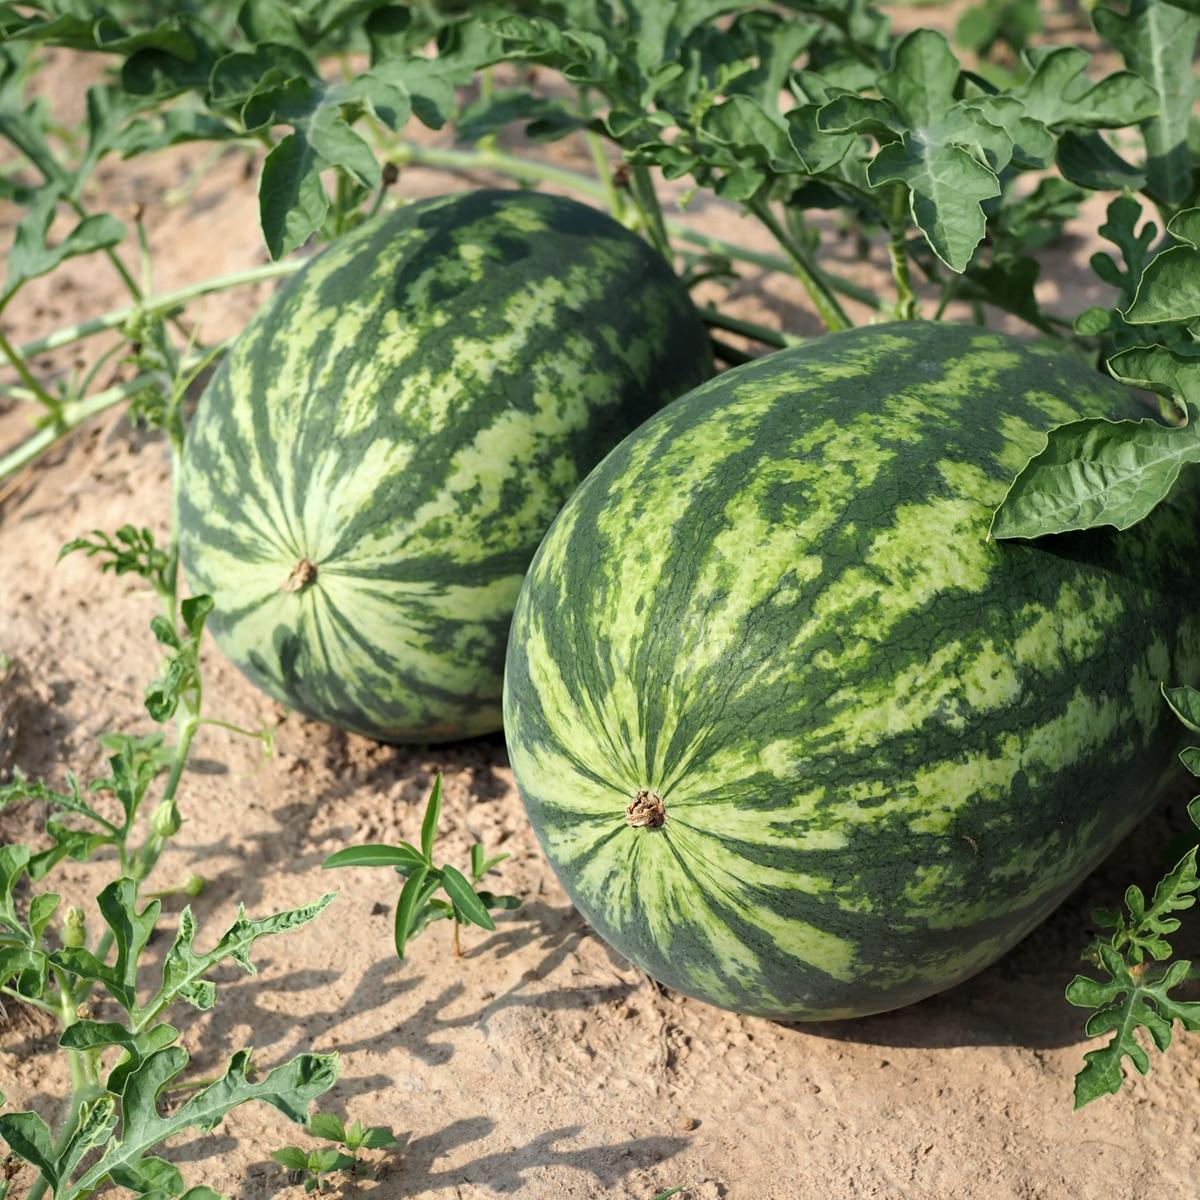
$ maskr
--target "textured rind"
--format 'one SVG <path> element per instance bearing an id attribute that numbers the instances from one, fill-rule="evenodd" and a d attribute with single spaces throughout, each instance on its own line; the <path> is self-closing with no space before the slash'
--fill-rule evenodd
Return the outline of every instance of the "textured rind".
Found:
<path id="1" fill-rule="evenodd" d="M 513 771 L 542 846 L 583 916 L 618 950 L 662 982 L 726 1008 L 786 1019 L 831 1019 L 886 1011 L 948 987 L 987 966 L 1043 919 L 1152 805 L 1171 769 L 1177 729 L 1157 690 L 1161 680 L 1196 682 L 1200 653 L 1195 597 L 1200 496 L 1190 483 L 1139 526 L 1016 544 L 986 540 L 992 511 L 1049 426 L 1077 416 L 1135 416 L 1133 393 L 1065 359 L 982 330 L 918 322 L 878 326 L 825 337 L 724 374 L 668 406 L 619 445 L 581 486 L 553 524 L 530 569 L 513 619 L 506 671 L 505 728 Z M 661 828 L 631 828 L 623 812 L 640 788 L 656 791 L 666 806 Z"/>
<path id="2" fill-rule="evenodd" d="M 209 627 L 228 656 L 267 693 L 309 715 L 383 740 L 434 742 L 498 730 L 505 640 L 523 572 L 556 511 L 591 467 L 641 420 L 712 373 L 709 340 L 683 285 L 645 243 L 600 212 L 569 200 L 526 192 L 483 190 L 424 201 L 363 225 L 313 260 L 259 313 L 219 368 L 201 401 L 186 444 L 180 511 L 182 556 L 190 586 L 217 602 Z M 314 581 L 295 591 L 284 586 L 304 557 L 317 567 Z"/>

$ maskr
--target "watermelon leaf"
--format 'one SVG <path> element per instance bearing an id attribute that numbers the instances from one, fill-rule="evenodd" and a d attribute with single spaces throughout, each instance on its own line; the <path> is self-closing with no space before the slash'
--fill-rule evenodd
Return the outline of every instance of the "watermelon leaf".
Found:
<path id="1" fill-rule="evenodd" d="M 271 257 L 277 260 L 304 244 L 313 233 L 321 227 L 329 208 L 329 200 L 319 175 L 324 164 L 310 143 L 297 131 L 285 137 L 273 148 L 264 161 L 259 192 L 260 215 L 263 231 Z"/>
<path id="2" fill-rule="evenodd" d="M 188 1129 L 212 1130 L 232 1108 L 252 1100 L 264 1101 L 295 1122 L 305 1122 L 309 1103 L 332 1086 L 340 1072 L 336 1055 L 301 1054 L 258 1079 L 251 1080 L 251 1051 L 242 1049 L 232 1056 L 224 1074 L 165 1116 L 158 1109 L 158 1096 L 184 1068 L 189 1057 L 181 1047 L 173 1046 L 154 1052 L 127 1080 L 122 1098 L 121 1140 L 110 1141 L 103 1155 L 72 1183 L 72 1196 L 97 1188 L 105 1179 L 139 1180 L 161 1160 L 146 1158 L 149 1151 L 169 1138 Z"/>
<path id="3" fill-rule="evenodd" d="M 1180 687 L 1170 688 L 1163 685 L 1162 690 L 1165 699 L 1177 718 L 1190 730 L 1200 734 L 1200 691 L 1186 685 Z"/>
<path id="4" fill-rule="evenodd" d="M 1013 155 L 1013 139 L 1005 129 L 986 118 L 980 108 L 967 101 L 953 99 L 960 68 L 943 34 L 929 30 L 917 30 L 903 38 L 895 50 L 892 69 L 879 80 L 879 90 L 900 117 L 899 140 L 881 146 L 866 175 L 872 188 L 892 181 L 905 184 L 909 192 L 912 216 L 937 256 L 956 273 L 962 273 L 986 230 L 982 202 L 1001 194 L 997 173 L 1007 165 Z"/>
<path id="5" fill-rule="evenodd" d="M 1078 975 L 1067 988 L 1066 999 L 1076 1006 L 1096 1009 L 1085 1025 L 1088 1036 L 1113 1035 L 1104 1047 L 1085 1053 L 1085 1065 L 1075 1078 L 1075 1105 L 1077 1109 L 1105 1094 L 1116 1094 L 1124 1080 L 1123 1060 L 1127 1057 L 1143 1076 L 1149 1070 L 1149 1056 L 1134 1034 L 1138 1027 L 1145 1029 L 1160 1052 L 1168 1049 L 1176 1019 L 1186 1030 L 1200 1030 L 1200 1002 L 1178 1001 L 1168 993 L 1186 979 L 1191 964 L 1183 959 L 1175 962 L 1161 975 L 1152 977 L 1132 972 L 1122 956 L 1110 947 L 1102 946 L 1099 954 L 1110 980 L 1103 982 Z"/>
<path id="6" fill-rule="evenodd" d="M 142 1006 L 137 1001 L 139 960 L 155 929 L 160 906 L 154 899 L 138 911 L 135 881 L 123 877 L 106 886 L 97 900 L 117 950 L 112 964 L 82 945 L 66 944 L 48 959 L 67 978 L 101 983 L 127 1014 L 122 1021 L 75 1020 L 64 1029 L 58 1044 L 99 1064 L 99 1051 L 116 1046 L 124 1052 L 109 1072 L 103 1096 L 80 1106 L 78 1123 L 67 1139 L 56 1144 L 43 1135 L 44 1121 L 34 1113 L 0 1114 L 0 1133 L 13 1153 L 34 1165 L 58 1194 L 78 1200 L 108 1181 L 143 1193 L 165 1188 L 164 1195 L 180 1195 L 184 1184 L 176 1168 L 148 1154 L 150 1150 L 186 1128 L 210 1129 L 232 1108 L 255 1098 L 269 1103 L 294 1120 L 305 1121 L 309 1101 L 332 1086 L 338 1072 L 336 1055 L 302 1054 L 259 1079 L 251 1079 L 250 1051 L 235 1053 L 224 1076 L 195 1093 L 187 1103 L 163 1117 L 156 1102 L 160 1093 L 188 1064 L 188 1052 L 177 1045 L 178 1029 L 157 1019 L 177 999 L 207 1010 L 216 1000 L 215 988 L 203 974 L 228 959 L 253 972 L 248 950 L 260 936 L 288 931 L 314 918 L 333 897 L 259 920 L 247 920 L 243 912 L 214 948 L 200 955 L 192 949 L 196 926 L 189 907 L 183 910 L 174 944 L 164 959 L 161 985 Z M 13 918 L 11 886 L 31 860 L 28 847 L 0 847 L 0 923 L 29 941 L 32 934 Z M 56 906 L 43 896 L 30 903 L 30 919 L 39 938 Z M 0 983 L 28 970 L 28 962 L 18 961 L 0 945 Z M 78 1173 L 90 1151 L 103 1147 L 101 1155 Z M 19 994 L 36 998 L 17 977 Z M 119 1123 L 121 1140 L 112 1140 Z"/>
<path id="7" fill-rule="evenodd" d="M 1066 180 L 1089 190 L 1140 190 L 1146 186 L 1146 176 L 1143 170 L 1132 165 L 1119 155 L 1099 133 L 1092 131 L 1082 133 L 1067 129 L 1056 141 L 1055 164 Z"/>
<path id="8" fill-rule="evenodd" d="M 1137 421 L 1110 421 L 1099 417 L 1056 426 L 1047 434 L 1045 447 L 1031 458 L 1014 481 L 993 518 L 990 534 L 994 539 L 1029 538 L 1109 524 L 1123 531 L 1144 518 L 1169 492 L 1183 467 L 1200 460 L 1200 431 L 1194 421 L 1181 428 L 1168 428 L 1149 418 Z"/>
<path id="9" fill-rule="evenodd" d="M 1152 87 L 1132 71 L 1117 72 L 1095 83 L 1083 74 L 1091 56 L 1076 46 L 1060 46 L 1038 56 L 1035 69 L 1031 77 L 1012 93 L 1029 114 L 1047 127 L 1066 126 L 1081 128 L 1116 128 L 1132 124 L 1157 114 L 1160 101 Z"/>
<path id="10" fill-rule="evenodd" d="M 1181 245 L 1169 248 L 1153 259 L 1142 275 L 1133 301 L 1123 314 L 1128 323 L 1134 325 L 1191 321 L 1200 315 L 1200 251 L 1194 247 Z"/>
<path id="11" fill-rule="evenodd" d="M 1189 147 L 1189 125 L 1200 86 L 1194 67 L 1194 52 L 1200 32 L 1200 14 L 1169 3 L 1143 3 L 1130 6 L 1124 14 L 1106 5 L 1097 5 L 1092 20 L 1099 35 L 1121 54 L 1127 67 L 1148 82 L 1157 94 L 1157 112 L 1140 123 L 1146 147 L 1147 193 L 1171 212 L 1183 205 L 1193 193 L 1193 156 Z"/>
<path id="12" fill-rule="evenodd" d="M 1103 1047 L 1088 1052 L 1074 1084 L 1076 1109 L 1105 1094 L 1117 1093 L 1123 1084 L 1126 1057 L 1143 1076 L 1148 1071 L 1150 1059 L 1134 1032 L 1143 1027 L 1161 1052 L 1169 1047 L 1175 1020 L 1186 1030 L 1200 1030 L 1200 1002 L 1180 1001 L 1169 995 L 1171 989 L 1185 982 L 1191 974 L 1191 962 L 1177 959 L 1161 971 L 1149 965 L 1171 959 L 1172 948 L 1167 938 L 1177 932 L 1182 922 L 1174 914 L 1195 906 L 1200 885 L 1197 867 L 1198 846 L 1193 843 L 1156 886 L 1149 905 L 1141 888 L 1131 884 L 1125 895 L 1125 913 L 1111 910 L 1094 910 L 1093 920 L 1108 932 L 1083 954 L 1108 974 L 1106 982 L 1078 975 L 1066 989 L 1066 999 L 1076 1006 L 1096 1009 L 1085 1025 L 1087 1035 L 1113 1034 Z M 1196 731 L 1200 710 L 1200 692 L 1188 686 L 1162 689 L 1168 705 L 1187 727 Z M 1188 804 L 1189 819 L 1200 830 L 1200 796 Z M 1192 748 L 1198 761 L 1189 762 L 1187 749 L 1181 755 L 1192 774 L 1200 774 L 1200 749 Z"/>
<path id="13" fill-rule="evenodd" d="M 53 183 L 38 189 L 34 199 L 17 225 L 14 240 L 7 257 L 7 272 L 0 303 L 6 302 L 27 281 L 52 271 L 69 258 L 112 247 L 120 243 L 125 235 L 125 226 L 110 214 L 85 216 L 60 240 L 52 244 L 47 239 L 62 196 L 62 185 Z"/>
<path id="14" fill-rule="evenodd" d="M 1200 345 L 1189 346 L 1182 343 L 1170 346 L 1158 344 L 1130 347 L 1115 354 L 1108 361 L 1109 371 L 1122 382 L 1156 392 L 1167 400 L 1164 414 L 1186 422 L 1188 411 L 1200 411 Z"/>

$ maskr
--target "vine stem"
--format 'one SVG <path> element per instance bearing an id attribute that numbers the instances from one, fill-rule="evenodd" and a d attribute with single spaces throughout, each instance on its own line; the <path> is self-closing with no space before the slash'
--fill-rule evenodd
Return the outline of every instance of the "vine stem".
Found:
<path id="1" fill-rule="evenodd" d="M 897 290 L 896 315 L 899 320 L 913 320 L 921 317 L 912 283 L 906 245 L 908 194 L 907 188 L 901 183 L 894 187 L 889 215 L 888 253 Z"/>
<path id="2" fill-rule="evenodd" d="M 673 251 L 653 180 L 648 167 L 643 164 L 632 165 L 630 177 L 630 193 L 645 222 L 647 234 L 651 242 L 663 257 L 670 263 L 673 258 Z"/>
<path id="3" fill-rule="evenodd" d="M 23 1004 L 37 1008 L 57 1018 L 60 1016 L 60 1009 L 36 998 L 27 996 L 6 985 L 0 985 L 0 993 Z"/>
<path id="4" fill-rule="evenodd" d="M 173 801 L 184 771 L 194 736 L 199 726 L 199 683 L 197 682 L 195 696 L 187 706 L 186 711 L 181 710 L 179 721 L 179 733 L 171 766 L 160 804 Z M 133 881 L 136 895 L 141 885 L 153 870 L 169 838 L 152 832 L 129 866 L 129 876 Z M 94 952 L 97 958 L 104 961 L 114 941 L 112 930 L 108 928 L 99 941 Z M 79 993 L 72 994 L 76 1006 L 85 1002 L 93 986 L 89 980 Z"/>
<path id="5" fill-rule="evenodd" d="M 602 139 L 592 129 L 585 129 L 584 134 L 598 177 L 602 180 L 605 198 L 609 211 L 614 218 L 624 224 L 626 219 L 626 207 L 624 198 L 616 186 L 610 164 L 603 147 Z"/>
<path id="6" fill-rule="evenodd" d="M 826 327 L 832 332 L 848 329 L 852 324 L 831 289 L 803 250 L 789 235 L 775 217 L 765 199 L 760 197 L 749 200 L 748 208 L 772 234 L 787 253 L 794 266 L 794 273 L 804 287 Z"/>
<path id="7" fill-rule="evenodd" d="M 153 314 L 205 295 L 289 276 L 302 269 L 308 259 L 295 257 L 215 277 L 159 294 L 151 301 L 115 309 L 99 317 L 64 327 L 18 346 L 15 351 L 25 360 L 117 328 L 139 313 Z M 603 202 L 608 198 L 604 184 L 588 176 L 534 160 L 524 159 L 493 149 L 470 151 L 402 144 L 392 150 L 392 158 L 400 165 L 412 164 L 443 168 L 459 172 L 486 170 L 527 181 L 554 183 Z M 698 231 L 668 217 L 663 221 L 672 238 L 704 250 L 769 270 L 792 274 L 794 266 L 782 257 L 754 250 Z M 882 305 L 875 292 L 824 271 L 820 274 L 830 287 L 859 302 L 877 309 Z"/>
<path id="8" fill-rule="evenodd" d="M 145 374 L 94 394 L 63 405 L 60 421 L 43 427 L 0 459 L 0 483 L 33 462 L 52 446 L 67 436 L 89 419 L 129 398 L 153 382 L 153 376 Z M 183 367 L 193 366 L 205 356 L 196 353 L 184 360 Z M 32 398 L 15 388 L 12 393 L 23 399 Z"/>
<path id="9" fill-rule="evenodd" d="M 72 1082 L 72 1089 L 67 1113 L 53 1147 L 52 1158 L 57 1160 L 65 1148 L 77 1125 L 81 1109 L 87 1101 L 100 1093 L 98 1085 L 88 1078 L 81 1051 L 67 1050 Z M 77 999 L 61 972 L 57 968 L 54 972 L 58 987 L 59 1007 L 53 1010 L 64 1030 L 76 1022 Z M 40 1172 L 28 1191 L 27 1200 L 41 1200 L 49 1185 L 45 1175 Z"/>
<path id="10" fill-rule="evenodd" d="M 722 313 L 711 306 L 706 306 L 701 311 L 701 318 L 710 326 L 737 333 L 767 345 L 782 348 L 802 344 L 805 339 Z"/>
<path id="11" fill-rule="evenodd" d="M 127 399 L 152 382 L 152 376 L 140 375 L 134 379 L 63 405 L 57 421 L 41 428 L 7 454 L 0 457 L 0 484 L 31 464 L 44 453 L 88 420 Z M 179 301 L 185 292 L 192 296 L 206 294 L 229 287 L 293 273 L 303 266 L 305 260 L 289 261 L 200 283 L 159 298 L 156 307 Z M 779 346 L 797 344 L 800 339 L 708 310 L 702 312 L 703 319 L 710 325 L 741 333 L 769 345 Z M 42 348 L 48 349 L 67 344 L 72 333 L 77 338 L 89 336 L 119 324 L 133 310 L 122 310 L 47 337 L 41 340 Z M 34 399 L 33 393 L 12 388 L 12 393 L 22 399 Z M 204 355 L 189 356 L 182 365 L 185 369 L 199 361 Z M 720 244 L 711 239 L 704 239 L 716 249 Z"/>
<path id="12" fill-rule="evenodd" d="M 747 353 L 716 337 L 711 337 L 710 339 L 715 356 L 732 367 L 742 365 L 754 361 L 755 356 Z"/>
<path id="13" fill-rule="evenodd" d="M 13 347 L 1 330 L 0 332 L 0 351 L 28 388 L 36 400 L 40 403 L 52 414 L 56 421 L 61 419 L 62 406 L 60 401 L 43 388 L 28 368 L 26 357 L 21 351 Z"/>
<path id="14" fill-rule="evenodd" d="M 8 454 L 0 458 L 0 482 L 34 461 L 61 438 L 93 416 L 117 404 L 140 390 L 147 382 L 144 376 L 62 406 L 61 421 L 43 427 Z"/>
<path id="15" fill-rule="evenodd" d="M 99 317 L 64 328 L 25 343 L 17 351 L 26 358 L 57 349 L 88 337 L 117 328 L 135 315 L 156 313 L 201 296 L 294 274 L 305 265 L 306 258 L 286 260 L 215 277 L 168 292 L 159 293 L 151 302 L 116 309 Z"/>

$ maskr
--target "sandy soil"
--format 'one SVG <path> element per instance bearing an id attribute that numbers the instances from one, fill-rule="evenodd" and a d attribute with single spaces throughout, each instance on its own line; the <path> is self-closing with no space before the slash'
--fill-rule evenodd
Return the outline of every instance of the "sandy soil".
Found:
<path id="1" fill-rule="evenodd" d="M 344 1075 L 323 1107 L 397 1130 L 398 1147 L 372 1156 L 372 1172 L 343 1191 L 400 1197 L 645 1198 L 678 1183 L 693 1200 L 764 1200 L 957 1197 L 1002 1200 L 1192 1196 L 1200 1152 L 1200 1038 L 1185 1039 L 1121 1096 L 1072 1114 L 1070 1084 L 1084 1048 L 1081 1016 L 1061 998 L 1089 932 L 1089 909 L 1115 900 L 1129 881 L 1151 882 L 1181 824 L 1178 802 L 1150 821 L 1065 906 L 1004 960 L 957 989 L 899 1012 L 850 1023 L 792 1027 L 728 1014 L 660 989 L 605 947 L 572 910 L 527 827 L 500 737 L 430 751 L 384 747 L 284 714 L 250 687 L 209 643 L 205 658 L 210 712 L 241 724 L 278 723 L 277 753 L 264 762 L 253 744 L 217 729 L 204 731 L 181 798 L 187 822 L 153 878 L 162 887 L 199 870 L 210 884 L 195 904 L 208 945 L 244 902 L 256 916 L 337 889 L 336 904 L 312 926 L 259 946 L 259 977 L 224 972 L 221 1002 L 212 1014 L 176 1013 L 198 1072 L 212 1071 L 238 1046 L 253 1044 L 264 1067 L 304 1049 L 341 1051 Z M 147 624 L 156 609 L 151 596 L 76 556 L 56 565 L 58 546 L 83 530 L 131 521 L 165 528 L 169 469 L 163 444 L 110 415 L 99 419 L 11 488 L 0 508 L 0 646 L 24 668 L 14 760 L 29 773 L 95 772 L 101 761 L 97 733 L 150 728 L 140 696 L 157 663 Z M 446 772 L 445 849 L 460 859 L 474 839 L 510 852 L 497 882 L 525 900 L 490 936 L 472 930 L 463 959 L 453 958 L 446 926 L 434 926 L 398 964 L 390 947 L 393 876 L 363 870 L 321 875 L 323 856 L 347 843 L 415 837 L 424 796 L 436 771 Z M 255 216 L 253 165 L 235 151 L 211 164 L 186 204 L 164 200 L 199 164 L 202 152 L 186 149 L 151 161 L 112 165 L 101 174 L 102 198 L 119 209 L 143 203 L 161 290 L 264 261 Z M 213 1135 L 176 1146 L 171 1154 L 190 1177 L 247 1200 L 290 1190 L 285 1171 L 267 1158 L 295 1132 L 269 1109 L 243 1108 Z M 98 258 L 35 285 L 7 317 L 5 332 L 16 342 L 125 302 L 118 281 Z M 43 1020 L 10 1005 L 0 1022 L 0 1087 L 13 1103 L 51 1113 L 67 1082 Z M 804 333 L 817 331 L 801 294 L 786 278 L 749 275 L 733 289 L 730 312 Z M 1046 258 L 1046 299 L 1073 311 L 1102 295 L 1086 267 L 1095 210 Z M 207 339 L 235 332 L 268 293 L 267 285 L 213 298 L 188 310 Z M 767 248 L 737 212 L 706 201 L 687 210 L 697 227 Z M 431 195 L 478 182 L 414 168 L 397 185 L 405 196 Z M 106 876 L 106 866 L 60 868 L 58 887 L 74 900 Z M 0 403 L 0 449 L 18 441 L 31 414 Z M 879 279 L 829 236 L 828 259 L 865 282 Z M 37 815 L 18 810 L 0 828 L 6 840 L 33 835 Z M 86 80 L 56 70 L 56 101 L 70 107 Z M 37 364 L 48 376 L 72 366 L 68 353 Z"/>

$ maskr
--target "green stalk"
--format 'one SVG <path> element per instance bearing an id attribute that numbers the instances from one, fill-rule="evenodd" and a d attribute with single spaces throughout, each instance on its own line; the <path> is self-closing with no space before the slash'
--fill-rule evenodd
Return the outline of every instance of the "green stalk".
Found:
<path id="1" fill-rule="evenodd" d="M 208 717 L 202 717 L 197 721 L 197 725 L 221 728 L 252 739 L 261 740 L 263 736 L 263 730 L 252 730 L 224 720 Z"/>
<path id="2" fill-rule="evenodd" d="M 211 278 L 160 294 L 150 302 L 116 309 L 99 317 L 65 327 L 22 344 L 15 350 L 26 360 L 119 327 L 137 313 L 157 313 L 202 296 L 293 275 L 307 263 L 306 258 L 293 258 Z M 603 187 L 587 176 L 495 151 L 471 152 L 424 147 L 403 147 L 393 157 L 398 162 L 434 166 L 457 171 L 488 170 L 533 182 L 542 181 L 558 184 L 603 202 L 607 198 Z M 715 253 L 771 271 L 792 274 L 792 265 L 779 256 L 750 249 L 695 230 L 669 218 L 664 222 L 672 237 L 704 251 Z M 832 288 L 858 302 L 876 309 L 882 306 L 875 292 L 823 271 L 822 276 Z"/>
<path id="3" fill-rule="evenodd" d="M 748 205 L 749 209 L 772 234 L 787 253 L 794 266 L 794 272 L 804 287 L 826 327 L 832 332 L 848 329 L 852 324 L 835 296 L 801 247 L 793 241 L 774 216 L 767 201 L 760 197 L 751 200 Z"/>
<path id="4" fill-rule="evenodd" d="M 77 1125 L 81 1108 L 89 1100 L 99 1093 L 99 1087 L 89 1079 L 81 1051 L 68 1050 L 67 1054 L 71 1073 L 72 1087 L 68 1111 L 54 1145 L 51 1157 L 55 1161 L 65 1148 Z M 76 1009 L 78 1001 L 61 972 L 55 969 L 54 974 L 58 985 L 59 1005 L 56 1013 L 64 1030 L 77 1021 Z M 50 1186 L 44 1175 L 40 1174 L 28 1191 L 27 1200 L 40 1200 Z"/>
<path id="5" fill-rule="evenodd" d="M 913 320 L 921 317 L 911 279 L 906 244 L 908 200 L 907 188 L 901 184 L 894 187 L 888 221 L 889 227 L 888 253 L 897 290 L 896 315 L 899 320 Z"/>
<path id="6" fill-rule="evenodd" d="M 465 173 L 493 171 L 527 183 L 546 182 L 587 195 L 601 204 L 606 200 L 603 185 L 597 180 L 568 169 L 531 159 L 525 159 L 491 148 L 467 151 L 443 147 L 421 146 L 405 142 L 385 144 L 389 157 L 400 166 L 411 165 L 427 166 Z"/>
<path id="7" fill-rule="evenodd" d="M 229 147 L 227 142 L 219 141 L 210 146 L 182 184 L 163 193 L 163 203 L 168 207 L 175 207 L 188 201 L 196 189 L 212 167 L 226 152 Z"/>
<path id="8" fill-rule="evenodd" d="M 766 345 L 782 348 L 802 344 L 805 339 L 722 313 L 710 305 L 700 310 L 700 315 L 707 325 L 743 335 Z"/>
<path id="9" fill-rule="evenodd" d="M 45 426 L 0 459 L 0 482 L 32 463 L 49 448 L 91 418 L 137 393 L 153 381 L 153 376 L 146 374 L 97 393 L 63 405 L 61 421 L 56 425 Z M 203 360 L 206 354 L 191 354 L 180 365 L 183 371 Z M 28 393 L 15 389 L 13 393 L 22 399 L 32 399 Z"/>
<path id="10" fill-rule="evenodd" d="M 23 995 L 15 989 L 5 985 L 0 985 L 0 994 L 4 995 L 23 1004 L 37 1008 L 56 1018 L 60 1016 L 60 1009 L 41 1000 Z"/>
<path id="11" fill-rule="evenodd" d="M 603 139 L 592 129 L 586 127 L 583 132 L 590 153 L 597 178 L 602 181 L 607 205 L 612 216 L 623 224 L 627 223 L 627 207 L 624 196 L 616 186 L 612 169 L 604 149 Z M 591 118 L 593 114 L 588 89 L 580 89 L 579 100 L 582 114 L 585 119 Z"/>
<path id="12" fill-rule="evenodd" d="M 173 802 L 187 762 L 192 741 L 199 727 L 202 701 L 202 682 L 198 672 L 191 693 L 181 698 L 177 719 L 178 736 L 170 769 L 159 805 Z M 168 568 L 165 574 L 166 586 L 158 592 L 164 613 L 173 626 L 178 623 L 178 535 L 179 483 L 181 472 L 172 465 L 171 536 Z M 133 823 L 138 814 L 134 811 L 121 832 L 120 846 L 123 872 L 133 881 L 136 895 L 156 864 L 169 838 L 152 831 L 131 863 L 127 860 L 126 847 Z M 94 954 L 103 962 L 113 944 L 114 934 L 109 928 L 99 941 Z M 88 981 L 74 998 L 77 1005 L 86 1001 L 93 984 Z M 177 457 L 183 447 L 179 437 L 171 437 L 173 456 Z"/>
<path id="13" fill-rule="evenodd" d="M 76 1013 L 77 1004 L 73 993 L 62 972 L 55 969 L 54 974 L 57 982 L 59 999 L 59 1021 L 65 1031 L 78 1020 Z M 89 1084 L 81 1053 L 70 1049 L 68 1056 L 72 1080 L 73 1096 L 81 1093 Z"/>
<path id="14" fill-rule="evenodd" d="M 604 151 L 602 139 L 591 128 L 584 131 L 587 144 L 598 176 L 604 182 L 604 192 L 607 205 L 612 216 L 624 225 L 626 218 L 626 207 L 624 198 L 616 186 L 608 159 Z"/>
<path id="15" fill-rule="evenodd" d="M 380 184 L 376 191 L 370 207 L 366 215 L 367 220 L 373 217 L 379 212 L 389 188 L 388 182 L 381 180 Z"/>
<path id="16" fill-rule="evenodd" d="M 44 426 L 9 453 L 0 458 L 0 482 L 31 463 L 58 441 L 93 416 L 114 406 L 143 388 L 148 381 L 144 376 L 62 406 L 61 420 L 57 424 Z"/>
<path id="17" fill-rule="evenodd" d="M 0 351 L 39 403 L 48 409 L 56 424 L 62 423 L 62 402 L 44 389 L 30 371 L 22 353 L 11 345 L 6 336 L 0 330 Z"/>
<path id="18" fill-rule="evenodd" d="M 754 361 L 755 356 L 747 353 L 716 337 L 709 337 L 716 357 L 733 366 L 738 366 Z"/>
<path id="19" fill-rule="evenodd" d="M 934 314 L 934 320 L 942 319 L 945 310 L 958 293 L 963 281 L 963 276 L 953 273 L 944 286 L 943 290 Z"/>
<path id="20" fill-rule="evenodd" d="M 666 225 L 674 238 L 711 253 L 718 254 L 772 271 L 792 275 L 794 271 L 792 264 L 781 257 L 753 250 L 691 229 L 678 222 L 668 219 Z M 882 309 L 882 303 L 877 293 L 831 273 L 818 269 L 818 274 L 830 288 L 870 308 L 877 310 Z"/>
<path id="21" fill-rule="evenodd" d="M 99 317 L 64 328 L 25 343 L 19 349 L 19 353 L 28 358 L 119 327 L 136 314 L 160 312 L 201 296 L 294 274 L 304 266 L 307 260 L 303 258 L 294 258 L 216 277 L 167 292 L 161 293 L 150 302 L 117 309 Z"/>
<path id="22" fill-rule="evenodd" d="M 140 210 L 136 223 L 137 239 L 142 278 L 141 289 L 141 297 L 147 297 L 153 293 L 153 269 L 149 245 Z"/>
<path id="23" fill-rule="evenodd" d="M 630 192 L 646 224 L 647 233 L 651 242 L 668 262 L 673 261 L 673 253 L 654 183 L 648 167 L 642 163 L 631 167 Z"/>
<path id="24" fill-rule="evenodd" d="M 191 744 L 199 724 L 196 714 L 199 708 L 199 683 L 197 683 L 196 694 L 191 704 L 182 705 L 179 720 L 179 735 L 170 772 L 159 804 L 173 801 L 185 768 Z M 127 872 L 135 887 L 135 897 L 141 885 L 149 876 L 161 855 L 169 839 L 152 832 L 128 867 Z M 100 939 L 94 953 L 103 962 L 113 944 L 114 936 L 109 928 Z M 89 980 L 73 998 L 76 1005 L 86 1002 L 93 985 Z"/>
<path id="25" fill-rule="evenodd" d="M 336 174 L 333 229 L 334 237 L 338 237 L 344 232 L 346 211 L 348 199 L 347 179 L 344 171 L 337 169 Z"/>
<path id="26" fill-rule="evenodd" d="M 113 247 L 104 247 L 104 252 L 119 274 L 127 289 L 135 299 L 140 299 L 142 295 L 141 289 Z M 79 199 L 74 196 L 65 196 L 64 199 L 81 219 L 86 219 L 90 214 Z"/>

